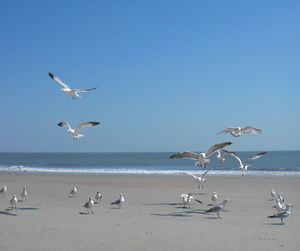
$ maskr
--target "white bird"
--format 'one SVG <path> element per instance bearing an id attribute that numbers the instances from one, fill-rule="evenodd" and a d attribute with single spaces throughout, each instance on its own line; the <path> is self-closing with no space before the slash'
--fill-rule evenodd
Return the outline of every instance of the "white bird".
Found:
<path id="1" fill-rule="evenodd" d="M 213 201 L 213 205 L 215 205 L 218 197 L 217 194 L 217 192 L 213 192 L 211 199 Z"/>
<path id="2" fill-rule="evenodd" d="M 194 200 L 202 204 L 202 202 L 201 201 L 194 198 L 191 194 L 192 193 L 184 193 L 180 195 L 180 197 L 182 200 L 183 205 L 186 207 L 188 205 L 190 208 L 190 203 L 193 199 Z"/>
<path id="3" fill-rule="evenodd" d="M 224 158 L 225 153 L 220 151 L 220 150 L 215 151 L 217 152 L 216 158 L 221 162 L 225 162 L 226 160 L 225 156 Z"/>
<path id="4" fill-rule="evenodd" d="M 89 201 L 84 204 L 83 206 L 87 209 L 87 212 L 89 215 L 90 211 L 92 215 L 93 213 L 92 207 L 94 206 L 94 202 L 92 197 L 89 197 Z"/>
<path id="5" fill-rule="evenodd" d="M 215 212 L 217 214 L 217 218 L 221 218 L 219 213 L 220 213 L 221 210 L 223 210 L 227 203 L 231 201 L 228 199 L 224 199 L 226 200 L 222 200 L 224 201 L 218 205 L 215 206 L 204 212 L 207 212 L 205 213 L 210 212 Z"/>
<path id="6" fill-rule="evenodd" d="M 281 224 L 284 225 L 283 219 L 288 217 L 291 213 L 291 208 L 294 207 L 290 204 L 287 204 L 286 207 L 286 209 L 279 212 L 278 213 L 271 216 L 268 216 L 268 218 L 280 218 L 281 220 Z"/>
<path id="7" fill-rule="evenodd" d="M 69 86 L 61 81 L 58 77 L 53 74 L 49 72 L 48 75 L 57 83 L 63 87 L 60 91 L 66 93 L 70 95 L 72 95 L 73 100 L 77 99 L 75 98 L 77 97 L 81 97 L 78 93 L 84 92 L 88 92 L 96 89 L 97 87 L 86 89 L 73 89 Z"/>
<path id="8" fill-rule="evenodd" d="M 10 204 L 12 208 L 12 209 L 16 210 L 16 207 L 18 200 L 16 196 L 17 195 L 13 195 L 12 199 L 10 200 Z"/>
<path id="9" fill-rule="evenodd" d="M 124 204 L 125 200 L 124 196 L 125 195 L 121 194 L 120 195 L 119 199 L 118 199 L 110 204 L 113 205 L 118 205 L 120 209 L 123 204 Z"/>
<path id="10" fill-rule="evenodd" d="M 205 176 L 208 172 L 208 170 L 206 171 L 202 174 L 200 175 L 202 176 L 196 176 L 192 174 L 188 173 L 183 173 L 186 174 L 194 178 L 195 182 L 199 183 L 198 184 L 198 189 L 200 189 L 200 185 L 201 186 L 203 190 L 203 183 L 207 181 L 207 177 L 206 179 Z"/>
<path id="11" fill-rule="evenodd" d="M 282 193 L 278 193 L 277 199 L 281 201 L 282 202 L 284 202 L 284 199 L 282 195 L 280 194 Z"/>
<path id="12" fill-rule="evenodd" d="M 76 187 L 74 186 L 73 188 L 69 193 L 70 196 L 74 197 L 77 193 L 78 191 Z"/>
<path id="13" fill-rule="evenodd" d="M 98 189 L 95 196 L 95 201 L 98 205 L 102 199 L 102 195 L 100 191 Z"/>
<path id="14" fill-rule="evenodd" d="M 25 201 L 23 200 L 27 201 L 28 192 L 26 187 L 24 187 L 22 192 L 21 195 L 22 201 Z"/>
<path id="15" fill-rule="evenodd" d="M 196 160 L 195 166 L 206 168 L 206 166 L 210 161 L 211 160 L 207 158 L 216 151 L 223 148 L 228 145 L 230 145 L 233 143 L 229 142 L 224 142 L 222 143 L 216 144 L 209 148 L 207 152 L 198 154 L 191 152 L 181 152 L 170 156 L 169 158 L 173 159 L 182 158 L 188 158 Z"/>
<path id="16" fill-rule="evenodd" d="M 278 196 L 277 195 L 274 189 L 272 187 L 271 192 L 271 194 L 272 200 L 276 200 Z"/>
<path id="17" fill-rule="evenodd" d="M 282 201 L 278 198 L 276 199 L 276 203 L 275 207 L 278 212 L 280 212 L 286 209 L 286 207 L 283 202 L 284 201 Z"/>
<path id="18" fill-rule="evenodd" d="M 216 134 L 219 134 L 230 133 L 232 136 L 237 137 L 241 136 L 243 134 L 250 134 L 248 133 L 254 134 L 259 133 L 263 130 L 255 128 L 248 126 L 243 128 L 239 127 L 232 127 L 226 128 Z"/>
<path id="19" fill-rule="evenodd" d="M 247 171 L 249 166 L 251 166 L 248 162 L 259 158 L 263 156 L 263 155 L 267 153 L 268 152 L 261 152 L 249 157 L 245 162 L 244 164 L 238 156 L 237 156 L 235 152 L 230 152 L 225 150 L 221 150 L 227 154 L 231 155 L 232 156 L 236 159 L 237 159 L 240 165 L 239 168 L 242 172 L 242 176 L 244 176 L 246 171 Z"/>
<path id="20" fill-rule="evenodd" d="M 83 128 L 88 127 L 96 126 L 97 125 L 101 123 L 99 122 L 83 122 L 77 125 L 76 129 L 72 129 L 68 122 L 64 121 L 57 124 L 57 125 L 62 127 L 66 127 L 68 128 L 67 132 L 72 136 L 74 140 L 77 140 L 85 135 L 81 134 L 78 134 L 78 131 Z"/>
<path id="21" fill-rule="evenodd" d="M 5 184 L 2 189 L 0 191 L 0 195 L 4 197 L 5 197 L 7 193 L 7 188 Z"/>

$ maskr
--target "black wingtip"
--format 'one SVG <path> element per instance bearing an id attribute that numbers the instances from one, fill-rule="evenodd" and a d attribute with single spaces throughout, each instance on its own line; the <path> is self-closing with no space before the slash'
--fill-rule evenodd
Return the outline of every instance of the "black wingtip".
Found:
<path id="1" fill-rule="evenodd" d="M 63 126 L 63 122 L 58 123 L 57 125 L 62 127 Z"/>
<path id="2" fill-rule="evenodd" d="M 50 72 L 48 72 L 48 75 L 53 79 L 54 78 L 54 74 L 53 74 Z"/>

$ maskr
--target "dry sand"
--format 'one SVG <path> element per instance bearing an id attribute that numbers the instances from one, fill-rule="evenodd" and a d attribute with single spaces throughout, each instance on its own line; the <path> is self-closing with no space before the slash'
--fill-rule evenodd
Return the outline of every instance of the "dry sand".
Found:
<path id="1" fill-rule="evenodd" d="M 0 250 L 116 250 L 255 250 L 300 250 L 300 177 L 209 177 L 203 189 L 197 190 L 197 185 L 190 177 L 184 176 L 126 175 L 64 175 L 42 174 L 0 174 L 0 186 L 7 185 L 9 194 L 4 198 L 0 198 L 0 219 L 1 223 L 0 240 Z M 286 203 L 294 204 L 292 215 L 287 219 L 285 225 L 279 225 L 280 219 L 268 219 L 267 216 L 275 213 L 274 202 L 270 201 L 270 191 L 273 187 L 284 195 Z M 226 211 L 221 213 L 222 219 L 218 219 L 212 214 L 203 214 L 204 210 L 209 208 L 210 198 L 213 191 L 218 192 L 219 202 L 225 198 L 231 199 L 231 203 L 227 206 Z M 101 189 L 104 197 L 100 205 L 95 205 L 93 214 L 88 215 L 82 206 L 89 196 L 94 196 L 97 189 Z M 19 198 L 23 186 L 27 186 L 29 195 L 27 202 L 19 202 L 16 211 L 9 210 L 9 200 L 15 193 Z M 194 196 L 203 201 L 203 205 L 193 201 L 191 208 L 183 208 L 179 195 L 188 192 L 201 193 Z M 118 198 L 120 193 L 124 193 L 126 201 L 123 209 L 117 209 L 109 204 Z M 76 198 L 68 198 L 68 193 L 74 185 L 79 189 Z"/>

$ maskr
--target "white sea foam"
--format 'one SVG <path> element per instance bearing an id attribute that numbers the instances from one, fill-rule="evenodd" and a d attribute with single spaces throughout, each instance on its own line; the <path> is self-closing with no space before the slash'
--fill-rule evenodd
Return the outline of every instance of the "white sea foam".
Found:
<path id="1" fill-rule="evenodd" d="M 16 166 L 2 167 L 4 166 L 0 167 L 0 172 L 7 172 L 11 173 L 13 172 L 18 173 L 22 172 L 35 173 L 51 173 L 74 174 L 125 174 L 148 175 L 180 175 L 187 171 L 191 172 L 196 175 L 204 173 L 202 169 L 194 171 L 188 170 L 164 170 L 146 169 L 124 168 L 120 169 L 114 168 L 86 168 L 82 169 L 76 168 L 52 168 L 36 167 Z M 250 170 L 247 172 L 247 176 L 300 176 L 300 171 L 260 171 L 256 171 Z M 241 172 L 238 170 L 210 170 L 209 175 L 220 176 L 240 176 Z"/>

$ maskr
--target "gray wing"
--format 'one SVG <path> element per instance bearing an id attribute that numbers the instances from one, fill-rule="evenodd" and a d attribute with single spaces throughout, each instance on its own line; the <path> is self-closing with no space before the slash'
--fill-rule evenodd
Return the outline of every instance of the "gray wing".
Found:
<path id="1" fill-rule="evenodd" d="M 209 148 L 207 152 L 205 154 L 206 158 L 207 157 L 209 156 L 217 150 L 223 148 L 228 145 L 230 145 L 233 143 L 231 142 L 225 142 L 217 144 L 216 144 Z"/>
<path id="2" fill-rule="evenodd" d="M 208 170 L 204 172 L 201 176 L 202 178 L 210 171 Z"/>
<path id="3" fill-rule="evenodd" d="M 228 127 L 230 128 L 226 128 L 216 134 L 220 134 L 229 133 L 235 130 L 237 128 L 232 128 Z"/>
<path id="4" fill-rule="evenodd" d="M 64 83 L 57 77 L 53 74 L 49 72 L 48 71 L 48 75 L 57 83 L 63 87 L 67 89 L 70 89 L 70 87 Z"/>
<path id="5" fill-rule="evenodd" d="M 261 152 L 259 153 L 258 153 L 248 158 L 248 160 L 253 160 L 257 159 L 261 157 L 268 152 Z"/>
<path id="6" fill-rule="evenodd" d="M 250 133 L 254 134 L 259 133 L 263 130 L 255 128 L 254 128 L 250 126 L 248 126 L 243 128 L 242 127 L 241 132 L 246 134 Z"/>
<path id="7" fill-rule="evenodd" d="M 89 127 L 98 125 L 99 124 L 101 123 L 99 122 L 83 122 L 79 124 L 78 125 L 75 131 L 76 132 L 77 132 L 81 129 L 85 127 Z"/>
<path id="8" fill-rule="evenodd" d="M 119 199 L 117 200 L 116 201 L 111 203 L 111 205 L 118 204 L 120 204 L 121 200 Z"/>
<path id="9" fill-rule="evenodd" d="M 85 89 L 75 89 L 76 92 L 88 92 L 96 89 L 98 87 L 93 87 L 95 88 Z"/>
<path id="10" fill-rule="evenodd" d="M 198 159 L 199 155 L 192 152 L 181 152 L 170 156 L 169 158 L 173 159 L 180 158 L 185 158 Z"/>
<path id="11" fill-rule="evenodd" d="M 64 121 L 59 123 L 56 125 L 63 127 L 68 127 L 66 128 L 71 129 L 71 127 L 68 122 Z"/>
<path id="12" fill-rule="evenodd" d="M 222 208 L 222 207 L 218 205 L 216 206 L 215 206 L 206 211 L 207 212 L 217 212 L 221 210 Z"/>

